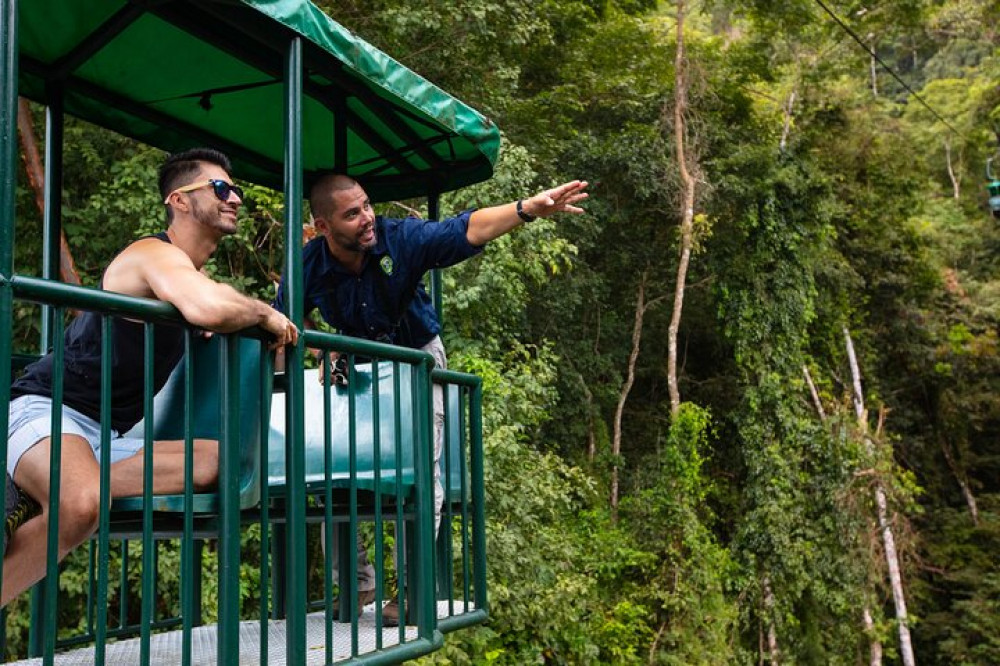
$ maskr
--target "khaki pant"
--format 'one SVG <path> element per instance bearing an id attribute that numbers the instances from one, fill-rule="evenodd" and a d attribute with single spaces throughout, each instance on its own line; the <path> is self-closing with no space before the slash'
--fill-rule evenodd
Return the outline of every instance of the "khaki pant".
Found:
<path id="1" fill-rule="evenodd" d="M 436 538 L 440 525 L 444 496 L 444 490 L 441 478 L 440 460 L 443 446 L 444 424 L 444 390 L 440 385 L 434 384 L 433 390 L 434 446 L 434 518 L 435 522 L 434 533 Z M 358 579 L 358 592 L 374 590 L 376 583 L 376 570 L 369 560 L 367 552 L 360 540 L 357 545 Z M 447 369 L 447 359 L 441 336 L 436 336 L 420 349 L 432 355 L 437 369 Z M 337 581 L 339 564 L 337 555 L 339 541 L 336 530 L 333 536 L 332 576 Z M 325 524 L 321 541 L 325 552 Z M 396 550 L 393 550 L 393 557 L 396 562 Z"/>

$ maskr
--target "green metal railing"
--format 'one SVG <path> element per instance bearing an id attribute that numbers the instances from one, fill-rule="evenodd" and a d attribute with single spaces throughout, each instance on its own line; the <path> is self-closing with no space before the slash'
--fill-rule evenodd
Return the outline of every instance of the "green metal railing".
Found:
<path id="1" fill-rule="evenodd" d="M 438 628 L 446 632 L 486 622 L 488 611 L 486 573 L 485 514 L 483 468 L 482 413 L 482 379 L 472 375 L 437 369 L 432 372 L 433 381 L 444 389 L 444 439 L 441 465 L 445 499 L 442 511 L 442 528 L 438 538 L 436 562 L 438 570 L 438 598 L 447 601 L 447 612 L 439 613 Z"/>
<path id="2" fill-rule="evenodd" d="M 197 540 L 217 537 L 219 565 L 217 635 L 219 664 L 239 664 L 239 622 L 253 612 L 240 606 L 239 585 L 241 525 L 260 525 L 260 604 L 255 616 L 261 625 L 260 663 L 267 663 L 268 623 L 277 616 L 288 624 L 295 615 L 305 624 L 308 604 L 293 604 L 286 592 L 281 609 L 268 598 L 268 582 L 275 577 L 284 590 L 307 586 L 307 568 L 277 570 L 269 558 L 274 526 L 284 526 L 285 563 L 296 513 L 288 510 L 293 486 L 301 486 L 302 497 L 322 497 L 322 506 L 303 507 L 301 533 L 307 542 L 306 524 L 342 525 L 340 597 L 342 601 L 339 618 L 333 612 L 332 531 L 328 529 L 322 600 L 327 663 L 339 663 L 333 651 L 334 631 L 350 631 L 350 654 L 343 663 L 399 663 L 439 648 L 442 640 L 440 633 L 483 621 L 486 613 L 480 387 L 477 377 L 434 369 L 432 377 L 448 391 L 442 475 L 446 499 L 437 555 L 433 546 L 431 357 L 422 352 L 318 332 L 305 332 L 304 344 L 322 350 L 327 361 L 332 350 L 348 356 L 350 388 L 336 399 L 349 403 L 347 423 L 334 423 L 330 417 L 335 393 L 326 363 L 322 411 L 324 438 L 320 445 L 323 462 L 318 484 L 304 456 L 317 443 L 303 440 L 301 474 L 276 481 L 264 455 L 258 464 L 259 502 L 248 508 L 240 506 L 241 447 L 248 428 L 259 428 L 265 451 L 274 426 L 263 409 L 255 423 L 241 423 L 240 335 L 225 336 L 220 348 L 220 463 L 217 512 L 194 511 L 198 498 L 191 485 L 194 400 L 198 371 L 191 352 L 196 333 L 187 331 L 183 389 L 186 487 L 180 504 L 152 495 L 151 447 L 145 447 L 145 491 L 141 501 L 141 517 L 135 518 L 135 501 L 116 512 L 109 498 L 110 463 L 102 459 L 101 524 L 91 548 L 96 577 L 90 584 L 93 606 L 88 612 L 87 633 L 57 642 L 57 632 L 35 632 L 31 655 L 53 664 L 56 647 L 94 641 L 94 663 L 104 663 L 109 640 L 139 633 L 141 663 L 149 663 L 153 631 L 182 627 L 181 663 L 192 663 L 191 633 L 200 622 Z M 102 423 L 110 423 L 111 318 L 118 315 L 145 321 L 147 377 L 151 377 L 153 322 L 182 323 L 174 308 L 163 303 L 15 275 L 7 284 L 15 298 L 49 304 L 53 313 L 56 365 L 60 367 L 63 323 L 67 308 L 104 312 Z M 401 626 L 393 646 L 383 641 L 381 604 L 376 604 L 374 651 L 361 651 L 356 613 L 356 546 L 360 521 L 374 522 L 374 562 L 384 561 L 384 522 L 405 525 L 406 539 L 397 539 L 396 598 L 417 630 L 414 638 Z M 154 617 L 158 596 L 155 540 L 181 538 L 180 617 Z M 143 548 L 139 601 L 129 601 L 125 563 L 119 576 L 119 607 L 108 601 L 111 540 L 138 539 L 152 547 Z M 48 552 L 49 572 L 36 597 L 37 627 L 57 625 L 58 571 L 54 546 Z M 382 455 L 370 455 L 370 469 L 358 467 L 359 447 L 383 451 L 381 424 L 391 419 L 394 468 L 382 469 Z M 332 444 L 337 428 L 347 430 L 348 475 L 337 475 L 333 459 L 346 453 Z M 257 379 L 260 396 L 271 395 L 271 356 L 262 352 Z M 146 419 L 142 433 L 148 443 L 156 439 L 155 419 Z M 52 484 L 57 487 L 59 438 L 54 436 Z M 388 579 L 378 577 L 377 601 L 387 600 Z M 149 382 L 144 397 L 148 415 L 157 412 Z M 122 622 L 138 606 L 142 620 L 136 625 Z M 445 607 L 434 601 L 436 571 Z M 118 611 L 119 626 L 108 626 L 109 607 Z M 303 414 L 309 409 L 300 402 L 288 413 Z M 61 380 L 57 372 L 55 403 L 60 404 Z M 372 428 L 367 440 L 358 433 L 365 423 Z M 104 425 L 102 442 L 110 441 L 110 426 Z M 53 498 L 49 511 L 58 516 L 57 498 Z M 227 627 L 235 627 L 234 639 L 227 639 Z M 359 417 L 363 401 L 371 412 Z M 360 369 L 368 367 L 367 385 Z M 404 410 L 403 394 L 412 401 Z M 382 380 L 383 364 L 391 368 Z"/>
<path id="3" fill-rule="evenodd" d="M 101 393 L 102 450 L 107 450 L 110 440 L 111 387 L 110 378 L 113 341 L 112 316 L 122 316 L 145 321 L 145 382 L 144 401 L 147 414 L 153 414 L 153 322 L 182 322 L 175 309 L 167 304 L 16 275 L 8 283 L 15 297 L 51 305 L 54 339 L 53 353 L 57 370 L 54 374 L 50 487 L 60 488 L 62 386 L 63 324 L 67 308 L 102 312 L 102 370 Z M 218 534 L 220 547 L 218 635 L 219 663 L 230 663 L 224 653 L 239 641 L 237 632 L 228 640 L 225 631 L 239 625 L 239 540 L 240 536 L 239 487 L 241 445 L 240 428 L 239 335 L 224 338 L 219 366 L 219 486 L 217 492 L 218 511 L 207 520 L 200 533 Z M 108 568 L 111 537 L 140 537 L 147 546 L 141 556 L 140 634 L 140 662 L 149 664 L 152 629 L 159 623 L 153 618 L 156 589 L 155 538 L 177 535 L 176 515 L 161 522 L 162 513 L 155 513 L 152 489 L 153 419 L 146 419 L 144 431 L 144 487 L 138 524 L 131 511 L 120 514 L 112 510 L 110 491 L 110 459 L 103 455 L 100 461 L 100 521 L 96 539 L 97 582 L 94 589 L 93 630 L 95 663 L 104 663 L 108 638 L 127 631 L 108 631 Z M 44 663 L 53 663 L 57 639 L 59 575 L 57 548 L 59 494 L 50 496 L 46 579 L 35 589 L 30 656 L 41 656 Z M 195 530 L 191 423 L 186 423 L 185 491 L 183 495 L 181 537 L 184 552 L 182 558 L 183 640 L 188 646 L 199 599 L 193 598 L 196 576 L 187 574 L 192 571 Z M 188 379 L 185 386 L 186 418 L 190 418 L 194 370 L 189 352 L 185 364 Z M 269 388 L 270 364 L 260 363 L 261 388 Z M 186 348 L 190 350 L 195 331 L 186 331 Z M 126 586 L 122 587 L 123 604 L 127 604 Z M 183 661 L 190 664 L 190 652 L 186 649 Z M 258 329 L 246 333 L 263 336 Z"/>

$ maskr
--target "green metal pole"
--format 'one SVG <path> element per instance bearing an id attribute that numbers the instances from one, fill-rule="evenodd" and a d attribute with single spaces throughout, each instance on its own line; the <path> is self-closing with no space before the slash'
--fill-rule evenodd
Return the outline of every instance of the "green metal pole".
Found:
<path id="1" fill-rule="evenodd" d="M 454 615 L 452 587 L 453 571 L 452 527 L 453 517 L 451 498 L 452 465 L 459 463 L 452 460 L 450 443 L 454 437 L 459 437 L 461 433 L 453 432 L 451 425 L 451 411 L 450 398 L 452 385 L 443 381 L 436 382 L 443 394 L 443 435 L 441 459 L 442 465 L 442 482 L 444 493 L 440 531 L 435 538 L 436 550 L 437 580 L 438 584 L 437 599 L 448 601 L 449 615 Z"/>
<path id="2" fill-rule="evenodd" d="M 324 465 L 324 497 L 323 501 L 324 511 L 323 533 L 325 553 L 330 557 L 336 557 L 338 562 L 340 578 L 338 582 L 340 592 L 339 617 L 335 619 L 333 608 L 333 582 L 332 567 L 324 563 L 324 592 L 323 596 L 326 622 L 325 633 L 326 663 L 333 663 L 333 621 L 348 619 L 350 610 L 345 602 L 347 596 L 343 562 L 347 561 L 343 556 L 341 547 L 344 543 L 344 538 L 336 539 L 337 552 L 334 551 L 334 534 L 340 529 L 333 521 L 333 502 L 331 476 L 333 468 L 332 441 L 332 425 L 330 416 L 331 400 L 331 361 L 329 351 L 325 349 L 322 352 L 323 401 Z"/>
<path id="3" fill-rule="evenodd" d="M 286 663 L 292 666 L 303 666 L 306 658 L 306 563 L 304 413 L 304 386 L 303 367 L 304 341 L 300 338 L 297 344 L 286 348 L 286 377 L 287 381 L 286 404 L 286 473 L 288 482 L 286 583 L 287 625 Z M 295 37 L 290 42 L 286 58 L 285 77 L 285 171 L 284 176 L 286 249 L 285 268 L 289 317 L 299 330 L 303 328 L 302 257 L 301 247 L 302 231 L 302 105 L 303 59 L 301 38 Z"/>
<path id="4" fill-rule="evenodd" d="M 467 416 L 469 408 L 469 396 L 473 390 L 466 386 L 461 386 L 459 393 L 459 437 L 463 438 L 459 457 L 461 512 L 462 582 L 464 613 L 469 611 L 471 579 L 470 574 L 472 568 L 469 543 L 470 539 L 470 529 L 467 452 L 470 448 L 468 435 Z"/>
<path id="5" fill-rule="evenodd" d="M 7 432 L 9 420 L 8 406 L 10 397 L 9 379 L 11 375 L 13 293 L 8 279 L 13 273 L 13 258 L 15 226 L 16 153 L 16 123 L 18 68 L 17 0 L 0 0 L 0 379 L 0 424 L 3 432 Z M 7 437 L 0 444 L 0 466 L 6 475 Z M 6 651 L 6 610 L 0 614 L 0 631 Z M 0 588 L 3 583 L 2 570 L 0 566 Z M 0 544 L 4 545 L 4 535 L 0 533 Z"/>
<path id="6" fill-rule="evenodd" d="M 107 604 L 110 556 L 109 517 L 111 500 L 110 487 L 110 455 L 102 455 L 99 461 L 100 487 L 100 520 L 97 543 L 98 550 L 97 565 L 98 569 L 96 597 L 96 610 L 95 663 L 104 664 L 106 650 L 108 608 Z M 113 342 L 113 319 L 104 315 L 101 320 L 102 327 L 101 368 L 101 395 L 100 399 L 101 421 L 101 451 L 110 451 Z"/>
<path id="7" fill-rule="evenodd" d="M 39 588 L 44 591 L 42 607 L 45 627 L 58 627 L 58 586 L 59 578 L 58 557 L 59 513 L 58 506 L 61 493 L 61 463 L 64 374 L 63 313 L 62 307 L 55 309 L 54 318 L 56 342 L 54 349 L 52 399 L 49 487 L 49 522 L 47 528 L 46 578 L 39 583 Z M 46 631 L 42 637 L 43 651 L 42 657 L 44 666 L 51 666 L 54 662 L 56 631 Z"/>
<path id="8" fill-rule="evenodd" d="M 142 562 L 140 616 L 141 620 L 140 635 L 140 663 L 148 664 L 150 655 L 151 627 L 154 612 L 155 578 L 155 565 L 154 560 L 155 544 L 152 525 L 153 475 L 153 392 L 154 383 L 153 371 L 155 351 L 155 327 L 147 321 L 144 325 L 144 355 L 145 375 L 143 391 L 143 413 L 150 417 L 144 419 L 142 518 Z"/>
<path id="9" fill-rule="evenodd" d="M 58 281 L 60 277 L 60 240 L 62 224 L 62 200 L 64 125 L 63 90 L 58 86 L 52 86 L 50 90 L 50 99 L 46 111 L 45 163 L 43 227 L 43 254 L 42 277 L 48 280 Z M 55 342 L 51 339 L 52 321 L 52 306 L 42 305 L 41 352 L 45 353 Z"/>
<path id="10" fill-rule="evenodd" d="M 396 562 L 398 566 L 397 577 L 397 600 L 401 613 L 403 608 L 403 601 L 406 597 L 407 585 L 405 548 L 404 547 L 406 528 L 404 520 L 404 496 L 402 480 L 403 463 L 402 451 L 403 443 L 402 426 L 401 379 L 400 375 L 401 365 L 398 361 L 393 361 L 394 426 L 394 454 L 395 468 L 394 472 L 395 484 L 394 496 L 396 509 L 395 514 L 397 537 L 395 546 Z M 399 622 L 397 634 L 399 642 L 403 644 L 405 637 L 405 622 Z M 378 631 L 382 630 L 381 605 L 376 616 L 376 627 Z M 381 581 L 382 576 L 378 576 L 376 581 Z"/>
<path id="11" fill-rule="evenodd" d="M 358 564 L 357 553 L 358 526 L 357 469 L 357 382 L 355 372 L 355 355 L 348 355 L 348 411 L 349 435 L 348 440 L 349 462 L 349 486 L 348 509 L 350 530 L 348 536 L 348 565 L 347 569 L 350 574 L 347 581 L 347 589 L 341 591 L 341 607 L 350 607 L 351 627 L 351 654 L 356 657 L 359 652 L 358 624 L 354 619 L 356 615 L 357 578 L 356 573 Z M 342 558 L 339 562 L 342 571 L 344 562 Z"/>
<path id="12" fill-rule="evenodd" d="M 13 293 L 8 279 L 13 273 L 13 257 L 15 229 L 16 149 L 17 142 L 16 133 L 18 65 L 17 0 L 0 0 L 0 377 L 4 378 L 0 383 L 0 425 L 7 431 L 9 417 L 7 407 L 10 395 L 9 379 L 11 371 L 12 333 L 12 309 Z M 7 443 L 5 436 L 0 446 L 0 465 L 6 473 Z M 2 571 L 0 571 L 0 585 L 2 585 Z"/>
<path id="13" fill-rule="evenodd" d="M 482 433 L 482 381 L 478 376 L 471 394 L 470 417 L 470 453 L 473 513 L 473 541 L 475 600 L 477 610 L 489 611 L 487 592 L 485 505 L 484 474 L 484 457 Z"/>
<path id="14" fill-rule="evenodd" d="M 380 366 L 379 359 L 375 358 L 372 362 L 372 388 L 371 392 L 372 406 L 373 446 L 373 468 L 375 495 L 374 500 L 374 523 L 375 527 L 374 544 L 375 557 L 374 562 L 379 563 L 379 568 L 384 561 L 383 527 L 382 522 L 382 451 L 381 410 L 380 406 L 381 394 Z M 376 613 L 376 650 L 381 650 L 383 646 L 383 635 L 380 615 Z M 381 587 L 382 576 L 376 576 L 376 600 L 381 608 Z M 398 395 L 393 397 L 398 401 Z"/>
<path id="15" fill-rule="evenodd" d="M 184 334 L 185 353 L 183 358 L 184 376 L 184 489 L 183 530 L 181 544 L 181 603 L 183 619 L 181 660 L 182 666 L 191 666 L 192 631 L 197 610 L 200 606 L 200 599 L 195 596 L 195 581 L 200 580 L 201 572 L 195 570 L 195 544 L 193 536 L 193 441 L 194 381 L 193 336 L 191 329 L 185 329 Z"/>
<path id="16" fill-rule="evenodd" d="M 416 552 L 415 575 L 411 582 L 417 592 L 414 611 L 419 637 L 430 638 L 436 627 L 434 552 L 434 503 L 433 442 L 434 434 L 431 372 L 434 366 L 434 360 L 428 354 L 423 363 L 416 367 L 414 392 L 417 396 L 417 428 L 416 447 L 414 458 L 416 491 L 416 525 L 412 552 Z"/>
<path id="17" fill-rule="evenodd" d="M 268 591 L 270 587 L 271 571 L 271 563 L 269 557 L 271 547 L 269 530 L 270 522 L 269 509 L 270 505 L 268 475 L 269 455 L 261 455 L 259 463 L 260 495 L 260 629 L 260 664 L 267 664 L 269 651 L 269 598 Z M 273 365 L 270 352 L 262 342 L 259 348 L 259 359 L 258 392 L 261 402 L 260 419 L 257 425 L 260 431 L 262 452 L 269 452 L 269 434 L 271 395 L 273 381 Z"/>
<path id="18" fill-rule="evenodd" d="M 221 394 L 219 483 L 219 605 L 218 628 L 218 666 L 235 666 L 239 664 L 240 562 L 240 516 L 239 501 L 240 445 L 239 336 L 235 334 L 226 335 L 222 346 L 221 373 Z"/>

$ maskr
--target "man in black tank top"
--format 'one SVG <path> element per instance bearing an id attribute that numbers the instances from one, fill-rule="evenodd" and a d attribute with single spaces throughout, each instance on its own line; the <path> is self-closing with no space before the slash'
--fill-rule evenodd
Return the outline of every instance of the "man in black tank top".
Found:
<path id="1" fill-rule="evenodd" d="M 236 231 L 242 191 L 231 183 L 229 158 L 213 149 L 193 149 L 169 157 L 160 169 L 159 184 L 168 226 L 164 232 L 132 242 L 114 258 L 103 273 L 101 289 L 169 302 L 195 327 L 228 334 L 257 324 L 275 335 L 274 348 L 295 343 L 299 331 L 282 313 L 221 283 L 215 282 L 200 272 L 222 238 Z M 100 443 L 100 317 L 85 312 L 67 327 L 64 343 L 64 386 L 61 452 L 62 483 L 59 492 L 59 558 L 89 538 L 98 525 L 100 489 L 97 453 Z M 7 494 L 20 493 L 27 504 L 29 499 L 40 506 L 40 514 L 29 519 L 12 534 L 3 562 L 3 582 L 0 605 L 4 605 L 45 575 L 50 473 L 50 430 L 53 359 L 52 352 L 30 366 L 12 386 L 8 438 L 8 472 L 17 488 L 8 479 Z M 119 437 L 143 417 L 143 324 L 115 318 L 112 387 L 111 497 L 139 496 L 143 490 L 143 441 Z M 184 441 L 156 441 L 153 460 L 154 494 L 182 493 L 184 489 Z M 154 337 L 154 387 L 160 389 L 184 351 L 182 329 L 158 324 Z M 194 489 L 203 490 L 215 486 L 218 470 L 217 441 L 194 440 Z"/>

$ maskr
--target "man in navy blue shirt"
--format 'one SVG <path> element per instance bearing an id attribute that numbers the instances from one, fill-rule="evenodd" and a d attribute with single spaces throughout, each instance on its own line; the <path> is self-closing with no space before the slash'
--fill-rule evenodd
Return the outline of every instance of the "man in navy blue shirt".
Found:
<path id="1" fill-rule="evenodd" d="M 310 206 L 316 230 L 321 234 L 305 246 L 303 259 L 305 315 L 317 308 L 326 322 L 344 334 L 424 350 L 434 357 L 437 367 L 444 369 L 448 365 L 440 337 L 441 325 L 422 280 L 428 270 L 454 265 L 481 252 L 484 245 L 525 223 L 560 212 L 583 213 L 575 204 L 587 198 L 586 181 L 572 181 L 516 202 L 466 212 L 438 223 L 414 218 L 392 219 L 374 215 L 369 197 L 359 183 L 346 175 L 330 174 L 321 178 L 311 189 Z M 442 390 L 434 387 L 435 463 L 435 532 L 439 524 L 443 495 L 439 469 L 444 419 Z M 374 570 L 359 556 L 359 590 L 374 589 Z M 383 621 L 389 627 L 398 621 L 398 610 L 392 601 L 384 610 Z M 275 300 L 275 308 L 284 311 L 284 277 Z"/>

